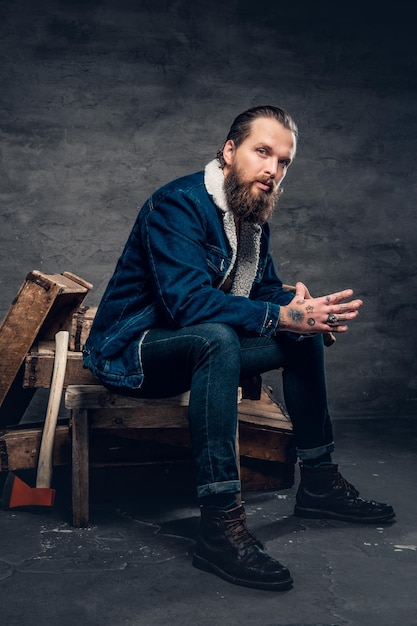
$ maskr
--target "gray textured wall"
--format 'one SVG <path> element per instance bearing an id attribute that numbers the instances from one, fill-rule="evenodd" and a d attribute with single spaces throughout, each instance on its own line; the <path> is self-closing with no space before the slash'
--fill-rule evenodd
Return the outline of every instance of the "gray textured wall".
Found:
<path id="1" fill-rule="evenodd" d="M 412 20 L 398 4 L 362 2 L 355 11 L 353 3 L 331 2 L 212 1 L 112 0 L 0 0 L 0 117 L 1 149 L 0 205 L 1 271 L 0 312 L 3 316 L 28 271 L 35 268 L 48 272 L 74 271 L 95 284 L 87 303 L 97 304 L 135 218 L 136 209 L 154 188 L 176 176 L 199 169 L 213 156 L 234 116 L 249 106 L 270 102 L 287 108 L 298 122 L 301 134 L 298 157 L 288 175 L 280 208 L 274 219 L 273 250 L 279 271 L 287 283 L 302 278 L 316 295 L 351 286 L 366 301 L 359 320 L 327 353 L 331 405 L 334 416 L 416 415 L 417 386 L 415 358 L 417 270 L 415 256 L 416 228 L 416 53 Z"/>

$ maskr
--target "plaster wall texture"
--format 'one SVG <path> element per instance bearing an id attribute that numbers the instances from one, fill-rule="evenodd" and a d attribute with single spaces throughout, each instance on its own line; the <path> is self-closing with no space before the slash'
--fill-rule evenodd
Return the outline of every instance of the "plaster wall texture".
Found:
<path id="1" fill-rule="evenodd" d="M 305 281 L 316 296 L 351 286 L 365 302 L 359 320 L 327 352 L 330 404 L 333 416 L 382 416 L 415 415 L 417 402 L 416 331 L 416 130 L 416 48 L 411 19 L 399 4 L 389 4 L 317 2 L 276 3 L 261 1 L 113 0 L 0 0 L 0 139 L 1 161 L 0 190 L 0 313 L 3 317 L 27 272 L 34 268 L 53 273 L 71 270 L 95 284 L 87 304 L 98 304 L 139 208 L 152 190 L 173 178 L 202 168 L 214 155 L 235 116 L 249 106 L 266 103 L 281 105 L 295 117 L 300 129 L 298 156 L 285 181 L 285 191 L 273 220 L 273 252 L 278 271 L 285 282 Z"/>

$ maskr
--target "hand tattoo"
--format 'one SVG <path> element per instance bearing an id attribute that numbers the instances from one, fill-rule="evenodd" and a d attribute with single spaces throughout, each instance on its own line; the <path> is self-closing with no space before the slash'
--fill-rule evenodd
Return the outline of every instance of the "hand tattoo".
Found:
<path id="1" fill-rule="evenodd" d="M 310 305 L 306 306 L 306 312 L 308 313 L 312 313 L 314 311 L 314 307 Z"/>
<path id="2" fill-rule="evenodd" d="M 302 312 L 297 309 L 290 309 L 289 311 L 289 315 L 292 321 L 293 322 L 297 324 L 301 323 L 304 319 L 304 315 Z"/>

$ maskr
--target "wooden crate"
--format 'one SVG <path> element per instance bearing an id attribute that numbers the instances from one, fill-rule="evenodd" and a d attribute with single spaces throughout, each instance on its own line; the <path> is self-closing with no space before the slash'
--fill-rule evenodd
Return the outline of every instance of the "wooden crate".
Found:
<path id="1" fill-rule="evenodd" d="M 121 436 L 134 439 L 134 444 L 131 448 L 132 456 L 125 459 L 125 464 L 171 462 L 183 460 L 178 450 L 178 443 L 190 461 L 190 437 L 188 431 L 188 408 L 181 397 L 154 399 L 135 398 L 111 392 L 101 385 L 69 385 L 65 397 L 65 405 L 71 412 L 72 450 L 72 482 L 73 522 L 76 527 L 87 525 L 89 520 L 89 479 L 90 467 L 98 463 L 95 434 L 104 431 L 110 432 L 113 442 L 112 449 L 114 454 L 118 447 L 117 440 Z M 283 488 L 293 485 L 295 457 L 292 440 L 292 428 L 289 419 L 273 399 L 269 391 L 263 388 L 259 400 L 243 399 L 238 406 L 239 430 L 237 441 L 240 468 L 245 467 L 245 474 L 241 474 L 245 488 Z M 140 457 L 138 441 L 146 442 L 149 448 L 149 430 L 154 431 L 155 443 L 164 448 L 158 459 L 152 458 L 157 449 L 147 450 Z M 107 458 L 102 461 L 102 465 L 114 464 L 116 460 Z M 177 456 L 171 458 L 174 450 Z"/>
<path id="2" fill-rule="evenodd" d="M 19 421 L 31 398 L 31 394 L 22 394 L 23 365 L 26 356 L 35 340 L 53 340 L 56 333 L 60 330 L 69 330 L 73 314 L 80 306 L 92 285 L 81 278 L 69 272 L 61 274 L 47 274 L 34 270 L 28 274 L 0 327 L 0 424 L 13 424 Z"/>
<path id="3" fill-rule="evenodd" d="M 77 414 L 77 408 L 88 411 L 88 429 L 90 433 L 90 457 L 92 465 L 151 463 L 169 463 L 191 458 L 191 443 L 188 425 L 188 408 L 180 397 L 161 399 L 149 399 L 131 398 L 107 392 L 99 385 L 71 386 L 66 391 L 66 406 Z M 242 474 L 246 489 L 251 482 L 253 488 L 280 488 L 292 486 L 294 478 L 295 454 L 292 433 L 292 425 L 284 410 L 273 398 L 269 388 L 263 386 L 259 400 L 243 399 L 238 405 L 239 433 L 239 456 L 246 473 Z M 111 445 L 110 457 L 104 444 L 105 453 L 102 457 L 103 443 L 106 439 Z"/>

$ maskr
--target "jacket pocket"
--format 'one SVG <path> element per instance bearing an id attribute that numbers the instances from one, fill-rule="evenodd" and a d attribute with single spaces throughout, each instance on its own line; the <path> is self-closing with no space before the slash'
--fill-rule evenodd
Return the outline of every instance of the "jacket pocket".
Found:
<path id="1" fill-rule="evenodd" d="M 216 287 L 221 284 L 230 267 L 231 259 L 221 248 L 211 245 L 206 245 L 206 251 L 207 265 L 209 273 L 210 274 L 213 286 Z"/>

